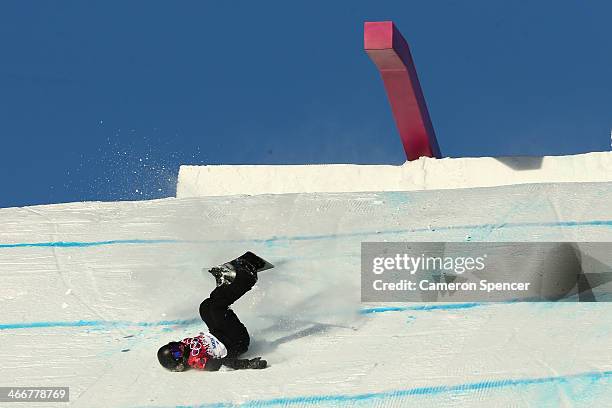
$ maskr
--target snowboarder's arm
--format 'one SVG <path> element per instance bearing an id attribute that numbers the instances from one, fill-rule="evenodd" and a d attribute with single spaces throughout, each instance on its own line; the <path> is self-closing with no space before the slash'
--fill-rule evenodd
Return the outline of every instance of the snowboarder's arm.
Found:
<path id="1" fill-rule="evenodd" d="M 222 359 L 212 358 L 208 360 L 203 369 L 206 371 L 218 371 L 222 365 L 223 363 Z"/>
<path id="2" fill-rule="evenodd" d="M 201 352 L 195 355 L 189 352 L 188 356 L 187 363 L 190 367 L 195 369 L 204 370 L 212 358 L 206 353 L 204 349 L 201 349 Z"/>
<path id="3" fill-rule="evenodd" d="M 267 363 L 266 360 L 262 360 L 261 357 L 256 357 L 258 358 L 250 359 L 225 358 L 221 360 L 222 364 L 235 370 L 244 369 L 262 369 L 267 367 Z"/>

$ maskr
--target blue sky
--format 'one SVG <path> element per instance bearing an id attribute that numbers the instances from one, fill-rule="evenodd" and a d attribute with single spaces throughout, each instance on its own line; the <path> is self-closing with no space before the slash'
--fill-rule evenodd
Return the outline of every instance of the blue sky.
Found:
<path id="1" fill-rule="evenodd" d="M 405 157 L 377 70 L 362 50 L 363 21 L 393 20 L 410 43 L 443 156 L 459 156 L 564 154 L 609 150 L 612 124 L 612 38 L 609 27 L 612 3 L 601 1 L 404 1 L 212 2 L 106 1 L 90 2 L 3 1 L 0 5 L 0 192 L 0 207 L 73 201 L 143 199 L 173 196 L 179 164 L 402 163 Z"/>

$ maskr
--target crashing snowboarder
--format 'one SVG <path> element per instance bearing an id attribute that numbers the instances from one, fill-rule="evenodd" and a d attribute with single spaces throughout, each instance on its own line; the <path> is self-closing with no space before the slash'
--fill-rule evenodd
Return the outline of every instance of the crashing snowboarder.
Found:
<path id="1" fill-rule="evenodd" d="M 211 268 L 208 272 L 214 276 L 217 285 L 208 298 L 201 303 L 199 311 L 201 317 L 208 327 L 210 333 L 201 333 L 197 336 L 184 339 L 178 342 L 171 342 L 161 347 L 157 354 L 160 365 L 172 371 L 184 371 L 189 368 L 211 371 L 218 371 L 222 365 L 234 369 L 259 369 L 266 368 L 267 362 L 259 357 L 251 359 L 242 359 L 238 357 L 247 351 L 250 342 L 250 338 L 246 328 L 241 322 L 230 306 L 254 286 L 258 278 L 257 273 L 274 266 L 249 251 L 242 256 L 232 261 L 216 267 Z"/>

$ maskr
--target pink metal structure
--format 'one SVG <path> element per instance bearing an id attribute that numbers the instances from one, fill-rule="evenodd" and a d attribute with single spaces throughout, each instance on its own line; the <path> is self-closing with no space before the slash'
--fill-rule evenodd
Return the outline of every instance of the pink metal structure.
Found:
<path id="1" fill-rule="evenodd" d="M 441 154 L 417 75 L 416 69 L 407 42 L 391 21 L 382 22 L 366 22 L 364 28 L 364 49 L 380 71 L 396 123 L 408 161 L 415 160 L 422 156 L 441 158 Z"/>

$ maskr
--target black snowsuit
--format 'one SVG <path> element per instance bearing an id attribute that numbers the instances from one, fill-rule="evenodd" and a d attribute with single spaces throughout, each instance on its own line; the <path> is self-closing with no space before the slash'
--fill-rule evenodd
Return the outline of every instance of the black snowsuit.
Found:
<path id="1" fill-rule="evenodd" d="M 234 368 L 247 368 L 248 360 L 241 360 L 236 358 L 248 350 L 250 339 L 247 329 L 229 307 L 233 303 L 252 288 L 257 281 L 256 273 L 252 274 L 244 270 L 237 269 L 235 279 L 228 285 L 222 285 L 214 289 L 208 298 L 201 303 L 199 311 L 201 317 L 208 327 L 210 333 L 218 339 L 226 346 L 228 353 L 226 358 L 218 360 L 211 360 L 207 365 L 207 370 L 218 370 L 222 364 Z"/>

